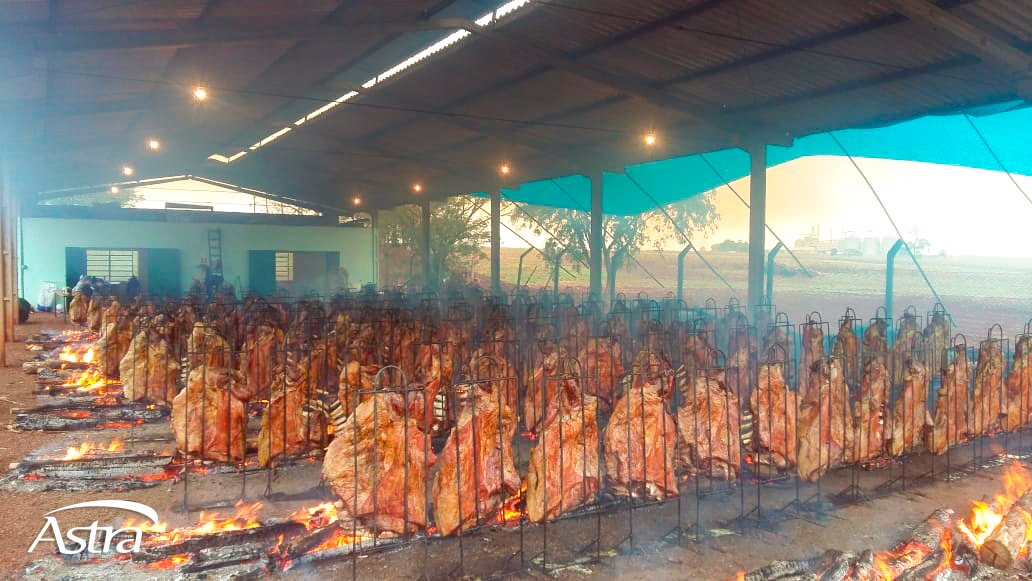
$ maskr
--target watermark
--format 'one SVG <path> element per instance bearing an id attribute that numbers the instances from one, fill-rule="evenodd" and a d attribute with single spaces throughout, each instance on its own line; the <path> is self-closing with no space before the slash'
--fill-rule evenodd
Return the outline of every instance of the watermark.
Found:
<path id="1" fill-rule="evenodd" d="M 118 500 L 96 500 L 69 505 L 49 512 L 44 515 L 45 523 L 27 552 L 31 554 L 40 542 L 54 542 L 59 553 L 66 555 L 80 554 L 84 551 L 88 553 L 105 553 L 111 551 L 113 539 L 122 538 L 114 544 L 114 550 L 119 553 L 128 553 L 138 551 L 142 542 L 143 532 L 140 528 L 131 526 L 118 529 L 111 527 L 99 527 L 97 520 L 87 527 L 73 527 L 63 534 L 56 517 L 50 516 L 54 513 L 71 509 L 93 507 L 116 508 L 135 512 L 147 518 L 153 523 L 158 523 L 158 514 L 153 508 L 137 502 Z"/>

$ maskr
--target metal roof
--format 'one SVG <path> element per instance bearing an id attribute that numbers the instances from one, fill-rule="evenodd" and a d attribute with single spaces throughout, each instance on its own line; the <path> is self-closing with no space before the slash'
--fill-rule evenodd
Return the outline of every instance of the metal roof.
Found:
<path id="1" fill-rule="evenodd" d="M 130 0 L 16 0 L 0 3 L 0 154 L 10 158 L 13 178 L 23 193 L 119 181 L 121 164 L 131 164 L 140 178 L 185 174 L 203 175 L 325 206 L 347 208 L 354 193 L 361 194 L 365 209 L 413 201 L 412 183 L 424 184 L 424 196 L 441 197 L 577 173 L 619 170 L 629 164 L 721 149 L 761 141 L 784 145 L 797 137 L 828 130 L 889 122 L 1032 96 L 1032 4 L 1017 0 L 692 0 L 535 0 L 507 3 L 513 11 L 484 26 L 471 22 L 503 2 L 480 0 Z M 360 84 L 420 49 L 465 28 L 472 34 L 366 89 Z M 356 94 L 313 119 L 304 116 L 353 90 Z M 207 102 L 193 103 L 189 91 L 198 84 L 210 90 Z M 148 152 L 143 144 L 150 135 L 162 140 L 160 152 Z M 659 136 L 657 147 L 645 148 L 641 136 L 651 130 Z M 255 150 L 250 147 L 285 127 L 291 130 Z M 497 168 L 505 161 L 514 168 L 504 184 Z M 228 158 L 243 151 L 231 164 L 207 159 L 212 154 Z"/>

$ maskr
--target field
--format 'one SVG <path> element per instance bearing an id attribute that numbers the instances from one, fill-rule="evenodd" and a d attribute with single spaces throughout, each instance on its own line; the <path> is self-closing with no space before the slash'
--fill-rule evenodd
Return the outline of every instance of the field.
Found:
<path id="1" fill-rule="evenodd" d="M 960 331 L 972 338 L 985 336 L 990 325 L 999 323 L 1007 337 L 1021 332 L 1032 315 L 1032 259 L 927 256 L 921 258 L 921 264 Z M 818 311 L 827 319 L 837 319 L 849 306 L 862 318 L 873 317 L 878 307 L 885 303 L 885 258 L 816 256 L 813 252 L 797 254 L 811 275 L 805 275 L 783 249 L 777 260 L 773 297 L 776 310 L 786 312 L 793 322 L 803 322 L 807 313 Z M 703 256 L 723 275 L 734 289 L 734 294 L 708 270 L 697 255 L 689 254 L 685 260 L 685 301 L 689 306 L 702 305 L 710 296 L 723 306 L 733 296 L 745 303 L 748 258 L 745 254 L 704 252 Z M 646 251 L 636 256 L 640 265 L 634 265 L 618 273 L 617 290 L 629 298 L 641 293 L 657 299 L 677 294 L 677 252 Z M 910 304 L 923 316 L 933 308 L 935 299 L 907 254 L 902 250 L 896 260 L 894 311 L 897 316 Z M 525 257 L 522 282 L 531 289 L 551 288 L 551 265 L 545 263 L 535 251 Z M 561 292 L 584 293 L 588 284 L 587 267 L 566 259 L 564 266 L 569 272 L 560 272 Z M 516 280 L 521 248 L 502 248 L 501 275 L 504 286 L 511 288 Z M 489 280 L 489 263 L 483 259 L 473 274 L 473 279 L 486 286 Z"/>

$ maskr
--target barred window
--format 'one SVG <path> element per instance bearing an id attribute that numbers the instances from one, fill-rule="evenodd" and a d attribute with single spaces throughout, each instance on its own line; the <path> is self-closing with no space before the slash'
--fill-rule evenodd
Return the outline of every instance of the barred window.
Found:
<path id="1" fill-rule="evenodd" d="M 294 280 L 294 252 L 275 252 L 275 280 L 278 282 L 290 282 Z"/>
<path id="2" fill-rule="evenodd" d="M 130 277 L 138 275 L 139 259 L 139 252 L 135 250 L 93 249 L 86 249 L 86 275 L 93 277 L 99 277 L 109 282 L 115 283 L 128 281 Z"/>

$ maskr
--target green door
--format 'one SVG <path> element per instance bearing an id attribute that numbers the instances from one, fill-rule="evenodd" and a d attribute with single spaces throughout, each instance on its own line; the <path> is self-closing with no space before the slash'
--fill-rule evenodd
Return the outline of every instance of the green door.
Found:
<path id="1" fill-rule="evenodd" d="M 263 296 L 270 296 L 274 294 L 276 285 L 275 276 L 275 251 L 250 250 L 249 255 L 249 289 Z"/>
<path id="2" fill-rule="evenodd" d="M 152 296 L 177 296 L 182 292 L 180 276 L 180 251 L 176 249 L 147 249 L 143 260 L 146 270 L 146 281 L 147 287 L 145 291 Z"/>

